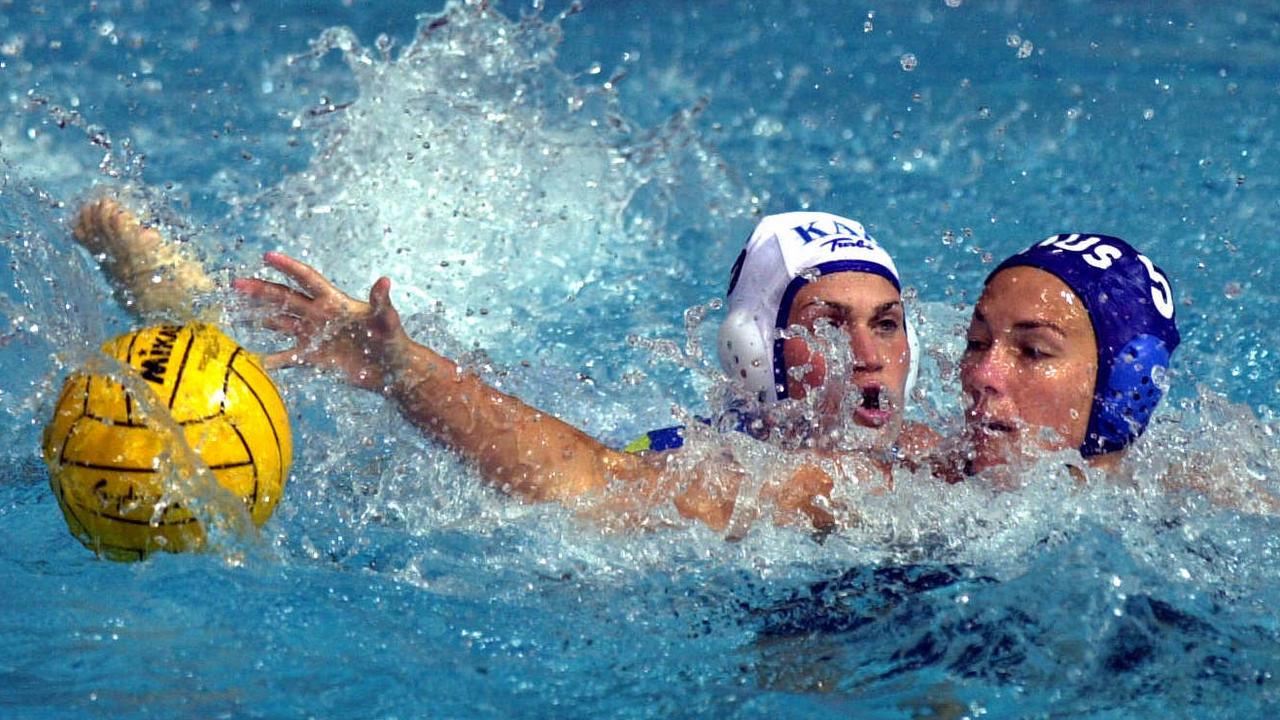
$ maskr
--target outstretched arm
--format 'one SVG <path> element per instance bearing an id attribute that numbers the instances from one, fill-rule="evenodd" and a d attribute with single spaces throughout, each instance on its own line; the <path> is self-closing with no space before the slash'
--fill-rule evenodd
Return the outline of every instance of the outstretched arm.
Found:
<path id="1" fill-rule="evenodd" d="M 614 479 L 608 498 L 601 497 L 596 509 L 610 515 L 645 515 L 652 506 L 672 502 L 683 516 L 702 521 L 715 530 L 725 530 L 733 518 L 744 471 L 730 460 L 712 459 L 677 475 L 664 469 L 671 455 L 640 456 L 613 450 L 571 425 L 487 385 L 481 378 L 407 336 L 389 296 L 390 280 L 382 277 L 372 286 L 367 303 L 348 296 L 309 265 L 279 253 L 267 253 L 265 262 L 291 279 L 297 287 L 256 279 L 237 279 L 234 288 L 271 311 L 264 324 L 297 339 L 295 347 L 266 357 L 269 367 L 308 365 L 337 369 L 355 386 L 387 395 L 413 424 L 477 464 L 486 478 L 499 489 L 533 500 L 567 500 L 601 490 Z M 771 506 L 777 521 L 803 520 L 825 529 L 835 521 L 821 499 L 830 496 L 832 480 L 816 468 L 808 465 L 783 482 L 765 484 L 760 499 Z"/>
<path id="2" fill-rule="evenodd" d="M 266 319 L 267 326 L 298 339 L 296 347 L 266 357 L 269 366 L 312 365 L 338 369 L 356 386 L 387 395 L 411 422 L 474 462 L 496 487 L 536 500 L 566 499 L 602 488 L 610 478 L 632 479 L 654 472 L 636 456 L 612 450 L 571 425 L 488 386 L 479 376 L 409 338 L 389 297 L 390 281 L 383 277 L 373 285 L 367 303 L 349 297 L 310 266 L 280 253 L 267 253 L 265 263 L 292 279 L 298 288 L 257 279 L 237 279 L 233 287 L 274 312 Z"/>
<path id="3" fill-rule="evenodd" d="M 272 367 L 307 364 L 336 368 L 354 385 L 389 396 L 409 420 L 479 465 L 486 478 L 505 491 L 536 500 L 566 500 L 601 489 L 612 480 L 619 480 L 595 506 L 606 515 L 646 517 L 653 507 L 672 503 L 683 516 L 698 520 L 719 531 L 727 529 L 738 507 L 744 471 L 731 461 L 712 459 L 681 471 L 665 469 L 674 453 L 638 456 L 612 450 L 572 426 L 486 385 L 480 378 L 407 337 L 389 297 L 390 281 L 381 278 L 371 290 L 368 304 L 346 296 L 311 267 L 280 254 L 269 253 L 266 262 L 292 279 L 300 289 L 255 279 L 236 280 L 236 289 L 272 309 L 266 324 L 297 339 L 296 347 L 267 357 Z M 105 273 L 136 314 L 187 315 L 197 294 L 212 290 L 215 285 L 188 247 L 165 238 L 110 197 L 88 202 L 77 215 L 75 238 L 100 259 Z M 830 495 L 832 480 L 815 467 L 803 467 L 791 477 L 767 483 L 758 492 L 779 522 L 806 521 L 828 528 L 834 520 L 822 499 Z M 739 520 L 749 521 L 754 511 L 736 513 Z"/>

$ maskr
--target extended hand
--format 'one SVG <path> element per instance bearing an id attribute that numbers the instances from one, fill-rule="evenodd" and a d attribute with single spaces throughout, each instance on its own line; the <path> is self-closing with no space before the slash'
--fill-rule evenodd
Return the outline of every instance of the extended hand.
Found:
<path id="1" fill-rule="evenodd" d="M 253 278 L 243 278 L 233 281 L 233 287 L 260 305 L 273 311 L 264 318 L 264 326 L 295 338 L 297 343 L 292 349 L 268 355 L 265 359 L 269 367 L 308 365 L 339 369 L 357 387 L 380 392 L 385 389 L 398 352 L 410 342 L 389 297 L 390 280 L 383 276 L 372 286 L 367 303 L 348 296 L 311 266 L 280 253 L 270 252 L 263 256 L 266 264 L 288 276 L 299 288 Z"/>

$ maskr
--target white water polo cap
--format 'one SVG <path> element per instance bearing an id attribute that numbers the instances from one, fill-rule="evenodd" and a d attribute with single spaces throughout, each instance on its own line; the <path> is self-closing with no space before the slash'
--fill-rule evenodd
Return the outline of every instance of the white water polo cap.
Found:
<path id="1" fill-rule="evenodd" d="M 760 221 L 733 266 L 727 296 L 729 310 L 718 335 L 718 356 L 727 374 L 741 382 L 762 401 L 774 401 L 787 397 L 780 331 L 786 329 L 793 299 L 802 286 L 822 275 L 838 272 L 867 272 L 885 277 L 901 292 L 899 275 L 891 257 L 856 221 L 822 212 L 794 212 L 767 216 Z M 912 322 L 905 320 L 909 353 L 909 366 L 904 395 L 909 395 L 915 383 L 918 364 L 918 342 Z"/>

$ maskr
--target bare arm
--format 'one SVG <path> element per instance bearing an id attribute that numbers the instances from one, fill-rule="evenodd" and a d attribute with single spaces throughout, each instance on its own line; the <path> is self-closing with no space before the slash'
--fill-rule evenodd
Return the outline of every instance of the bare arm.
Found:
<path id="1" fill-rule="evenodd" d="M 500 489 L 536 500 L 567 499 L 600 489 L 612 478 L 633 479 L 647 467 L 634 456 L 610 449 L 567 423 L 488 386 L 480 377 L 408 337 L 390 300 L 390 281 L 383 277 L 374 284 L 367 303 L 348 297 L 312 267 L 278 252 L 265 255 L 267 264 L 291 278 L 299 289 L 257 279 L 236 279 L 234 288 L 275 312 L 267 320 L 268 326 L 299 339 L 295 348 L 266 357 L 269 366 L 316 365 L 338 369 L 356 386 L 383 394 L 393 401 L 408 420 L 478 465 L 487 479 Z"/>
<path id="2" fill-rule="evenodd" d="M 597 513 L 644 523 L 652 508 L 672 502 L 680 514 L 723 532 L 733 519 L 746 472 L 729 458 L 710 458 L 691 466 L 675 452 L 638 456 L 612 450 L 574 427 L 486 385 L 479 377 L 407 337 L 389 297 L 390 282 L 383 278 L 373 285 L 367 304 L 343 294 L 311 267 L 276 252 L 266 255 L 267 263 L 293 280 L 299 288 L 255 279 L 236 280 L 235 288 L 271 310 L 265 324 L 298 339 L 296 347 L 267 357 L 273 367 L 307 364 L 337 369 L 355 386 L 387 395 L 409 421 L 477 464 L 486 478 L 498 488 L 534 500 L 565 500 L 609 489 L 594 502 Z M 103 269 L 135 314 L 188 315 L 194 298 L 214 285 L 190 249 L 166 238 L 109 196 L 88 202 L 77 215 L 74 228 L 77 241 L 104 260 Z M 758 498 L 771 508 L 776 522 L 808 521 L 823 529 L 835 522 L 825 501 L 833 481 L 818 468 L 805 466 L 782 481 L 764 483 Z M 753 520 L 754 508 L 740 513 L 739 521 Z"/>
<path id="3" fill-rule="evenodd" d="M 500 489 L 535 501 L 552 500 L 567 501 L 609 487 L 609 497 L 601 497 L 600 510 L 616 515 L 643 514 L 655 505 L 672 501 L 683 516 L 702 521 L 715 530 L 725 530 L 733 515 L 745 471 L 731 461 L 708 460 L 687 471 L 674 473 L 666 469 L 671 454 L 640 456 L 611 449 L 571 425 L 487 385 L 479 376 L 409 338 L 390 299 L 390 281 L 382 277 L 371 287 L 368 303 L 349 297 L 310 266 L 279 253 L 267 253 L 265 263 L 292 279 L 298 288 L 257 279 L 236 279 L 234 288 L 272 311 L 265 324 L 299 340 L 294 348 L 267 356 L 268 366 L 314 365 L 340 370 L 353 385 L 387 395 L 409 421 L 478 465 L 486 479 Z M 807 517 L 815 526 L 828 527 L 834 519 L 819 499 L 830 495 L 832 480 L 815 467 L 805 467 L 786 482 L 766 484 L 760 498 L 772 505 L 779 522 Z"/>

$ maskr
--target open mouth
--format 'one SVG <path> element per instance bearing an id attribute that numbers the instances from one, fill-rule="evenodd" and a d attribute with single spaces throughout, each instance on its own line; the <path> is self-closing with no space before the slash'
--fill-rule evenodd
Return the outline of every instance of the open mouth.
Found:
<path id="1" fill-rule="evenodd" d="M 979 423 L 979 427 L 985 431 L 992 433 L 1012 433 L 1016 431 L 1016 427 L 1013 424 L 998 420 L 987 420 Z"/>
<path id="2" fill-rule="evenodd" d="M 880 427 L 886 424 L 892 415 L 890 398 L 880 385 L 869 385 L 860 388 L 860 402 L 854 413 L 855 421 L 864 426 L 871 427 Z"/>
<path id="3" fill-rule="evenodd" d="M 1017 422 L 1004 419 L 993 413 L 988 409 L 973 407 L 966 411 L 966 424 L 975 437 L 985 436 L 989 437 L 999 435 L 1012 435 L 1017 434 L 1018 430 Z"/>
<path id="4" fill-rule="evenodd" d="M 861 407 L 865 409 L 874 410 L 881 410 L 881 398 L 882 394 L 880 386 L 868 386 L 861 389 Z"/>

